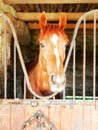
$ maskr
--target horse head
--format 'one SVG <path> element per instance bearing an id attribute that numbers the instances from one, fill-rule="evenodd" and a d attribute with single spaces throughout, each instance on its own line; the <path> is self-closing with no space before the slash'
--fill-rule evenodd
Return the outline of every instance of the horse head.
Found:
<path id="1" fill-rule="evenodd" d="M 68 42 L 68 40 L 67 36 L 64 31 L 64 30 L 66 27 L 66 16 L 65 18 L 64 14 L 61 14 L 58 24 L 51 24 L 47 23 L 46 15 L 45 12 L 43 12 L 40 18 L 39 25 L 40 23 L 40 29 L 39 42 L 40 48 L 39 57 L 39 61 L 38 61 L 40 65 L 41 71 L 42 80 L 43 84 L 40 83 L 42 90 L 44 90 L 46 89 L 50 91 L 50 93 L 59 92 L 61 92 L 64 88 L 66 83 L 66 79 L 63 66 L 65 58 L 65 54 L 66 46 Z"/>

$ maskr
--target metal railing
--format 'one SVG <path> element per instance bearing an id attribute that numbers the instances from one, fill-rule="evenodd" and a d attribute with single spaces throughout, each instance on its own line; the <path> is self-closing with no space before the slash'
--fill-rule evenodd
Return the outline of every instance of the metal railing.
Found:
<path id="1" fill-rule="evenodd" d="M 74 30 L 74 32 L 71 43 L 68 54 L 67 55 L 67 59 L 66 59 L 64 67 L 65 73 L 67 73 L 68 68 L 70 61 L 72 55 L 73 57 L 72 56 L 73 61 L 73 65 L 72 72 L 73 70 L 72 81 L 72 99 L 75 100 L 77 95 L 76 94 L 76 64 L 76 58 L 77 56 L 76 51 L 78 43 L 77 42 L 77 37 L 80 24 L 83 24 L 83 41 L 82 39 L 83 47 L 83 64 L 82 69 L 83 67 L 82 80 L 83 78 L 82 84 L 83 90 L 82 97 L 84 101 L 86 98 L 86 67 L 87 69 L 86 63 L 87 59 L 85 58 L 87 57 L 86 55 L 87 47 L 86 49 L 87 41 L 87 32 L 86 25 L 87 21 L 92 14 L 93 18 L 90 22 L 92 22 L 93 26 L 93 36 L 90 37 L 93 39 L 93 69 L 93 77 L 92 75 L 93 81 L 93 99 L 94 101 L 97 97 L 96 96 L 96 68 L 97 64 L 96 59 L 96 40 L 96 32 L 97 18 L 98 10 L 93 10 L 91 11 L 86 13 L 82 16 L 80 18 L 78 21 Z M 48 99 L 54 97 L 53 99 L 55 99 L 55 95 L 58 93 L 55 93 L 49 96 L 45 96 L 45 97 L 37 95 L 32 89 L 30 84 L 28 76 L 24 62 L 23 58 L 19 44 L 16 34 L 15 29 L 12 23 L 9 18 L 4 15 L 5 14 L 0 14 L 0 19 L 1 17 L 3 21 L 4 19 L 4 26 L 3 30 L 4 36 L 4 59 L 3 57 L 4 61 L 4 99 L 7 99 L 7 56 L 6 33 L 7 35 L 6 28 L 6 24 L 9 24 L 9 26 L 11 30 L 13 36 L 14 42 L 14 65 L 13 69 L 14 75 L 14 99 L 18 98 L 17 97 L 16 92 L 16 88 L 17 66 L 16 62 L 17 60 L 16 56 L 17 54 L 15 53 L 18 53 L 19 58 L 22 68 L 24 76 L 24 99 L 26 99 L 26 83 L 27 85 L 29 90 L 34 96 L 34 98 L 39 98 L 44 99 L 42 98 Z M 65 89 L 62 94 L 63 99 L 65 99 L 67 97 L 66 92 L 66 86 Z M 67 79 L 69 78 L 68 76 Z"/>
<path id="2" fill-rule="evenodd" d="M 7 35 L 6 25 L 8 24 L 11 30 L 12 35 L 14 40 L 14 57 L 13 55 L 14 59 L 14 65 L 13 69 L 14 75 L 14 99 L 15 99 L 17 98 L 16 93 L 16 82 L 17 72 L 16 74 L 17 70 L 17 66 L 16 61 L 17 57 L 16 59 L 17 54 L 15 53 L 18 53 L 19 58 L 23 72 L 24 76 L 24 100 L 26 97 L 26 87 L 27 85 L 29 90 L 34 96 L 35 97 L 40 98 L 44 99 L 42 98 L 46 98 L 48 99 L 53 97 L 58 93 L 53 93 L 52 95 L 44 97 L 45 96 L 40 96 L 35 93 L 32 89 L 28 76 L 24 61 L 21 51 L 17 37 L 15 29 L 12 22 L 10 20 L 6 15 L 2 14 L 0 14 L 0 20 L 1 18 L 3 22 L 1 23 L 5 23 L 1 26 L 3 26 L 3 29 L 0 31 L 2 31 L 4 35 L 3 40 L 4 38 L 4 44 L 3 42 L 4 46 L 4 59 L 3 57 L 4 61 L 4 99 L 7 99 L 7 44 L 6 37 L 7 39 L 6 33 Z"/>
<path id="3" fill-rule="evenodd" d="M 8 24 L 11 30 L 12 35 L 14 40 L 14 98 L 16 98 L 16 76 L 17 78 L 16 73 L 16 50 L 17 50 L 21 64 L 23 71 L 25 78 L 26 76 L 26 81 L 29 87 L 30 85 L 30 84 L 27 73 L 26 69 L 22 55 L 18 40 L 17 38 L 15 29 L 12 23 L 8 17 L 3 14 L 0 14 L 0 19 L 4 22 L 1 22 L 5 24 L 3 24 L 4 26 L 4 28 L 0 31 L 4 33 L 4 38 L 3 36 L 4 41 L 3 45 L 4 43 L 4 59 L 3 57 L 4 61 L 4 99 L 7 99 L 7 57 L 6 59 L 7 53 L 6 55 L 7 51 L 7 47 L 5 46 L 7 46 L 6 35 L 7 34 L 6 25 Z M 33 91 L 32 93 L 34 93 Z M 29 88 L 30 90 L 30 87 Z"/>
<path id="4" fill-rule="evenodd" d="M 76 97 L 77 96 L 75 92 L 76 86 L 76 70 L 77 66 L 76 62 L 77 56 L 79 57 L 79 55 L 76 54 L 77 45 L 82 44 L 82 49 L 83 47 L 82 53 L 83 57 L 82 57 L 83 59 L 82 64 L 83 62 L 82 69 L 82 86 L 83 91 L 82 96 L 81 94 L 83 100 L 87 99 L 86 98 L 86 86 L 87 80 L 86 82 L 87 68 L 88 70 L 87 65 L 87 44 L 90 44 L 90 42 L 92 42 L 92 65 L 93 63 L 92 67 L 92 71 L 91 76 L 92 75 L 92 81 L 93 83 L 92 88 L 93 94 L 91 95 L 93 100 L 97 99 L 96 92 L 96 86 L 97 88 L 96 80 L 97 72 L 96 70 L 98 69 L 97 66 L 98 68 L 98 63 L 96 62 L 97 44 L 97 28 L 96 28 L 98 16 L 98 9 L 94 10 L 93 10 L 86 13 L 82 16 L 80 18 L 76 24 L 73 35 L 70 47 L 69 52 L 67 56 L 67 57 L 64 68 L 65 72 L 67 73 L 68 66 L 70 61 L 71 56 L 73 55 L 73 83 L 72 90 L 73 88 L 73 93 L 72 97 L 74 101 Z M 90 38 L 92 40 L 88 43 L 88 39 L 87 39 L 88 37 L 87 30 L 86 26 L 88 22 L 92 23 L 93 27 L 92 28 L 93 33 L 91 33 Z M 79 26 L 82 24 L 83 26 L 83 34 L 82 34 L 83 36 L 81 40 L 80 41 L 83 41 L 80 43 L 78 43 L 79 41 L 79 39 L 77 43 L 77 38 L 79 36 L 78 34 L 79 30 Z M 89 21 L 89 16 L 92 16 L 93 19 L 92 20 L 90 19 Z M 93 76 L 92 74 L 92 73 L 93 73 Z M 82 33 L 82 30 L 81 31 Z M 81 55 L 81 52 L 80 53 Z"/>

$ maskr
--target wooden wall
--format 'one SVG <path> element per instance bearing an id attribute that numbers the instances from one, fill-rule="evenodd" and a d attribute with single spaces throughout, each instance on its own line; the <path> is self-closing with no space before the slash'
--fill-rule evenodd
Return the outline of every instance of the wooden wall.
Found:
<path id="1" fill-rule="evenodd" d="M 96 106 L 95 108 L 95 105 L 88 104 L 82 105 L 77 104 L 79 105 L 74 105 L 72 109 L 69 105 L 39 105 L 34 107 L 34 106 L 22 104 L 21 103 L 17 104 L 13 103 L 8 103 L 10 104 L 0 104 L 0 130 L 20 130 L 20 129 L 24 122 L 28 119 L 35 113 L 39 110 L 44 113 L 45 116 L 55 125 L 56 129 L 57 130 L 98 130 L 98 111 Z M 35 130 L 35 125 L 34 121 L 31 126 L 30 125 L 29 130 Z"/>

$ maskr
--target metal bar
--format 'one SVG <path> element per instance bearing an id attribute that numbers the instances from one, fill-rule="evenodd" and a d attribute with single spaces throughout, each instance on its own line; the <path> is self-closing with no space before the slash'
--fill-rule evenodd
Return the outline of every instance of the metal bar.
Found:
<path id="1" fill-rule="evenodd" d="M 14 100 L 16 97 L 16 51 L 15 40 L 14 43 Z"/>
<path id="2" fill-rule="evenodd" d="M 76 24 L 73 35 L 70 47 L 66 60 L 64 67 L 64 71 L 66 72 L 69 61 L 69 59 L 70 59 L 73 48 L 74 41 L 76 38 L 77 34 L 80 24 L 83 20 L 84 18 L 90 15 L 94 12 L 98 13 L 98 9 L 94 10 L 92 10 L 88 12 L 81 16 Z"/>
<path id="3" fill-rule="evenodd" d="M 1 49 L 0 54 L 1 57 L 0 62 L 1 66 L 3 64 L 2 51 L 2 40 L 3 42 L 1 34 L 2 32 L 2 24 L 0 24 L 0 45 Z M 2 19 L 1 15 L 0 18 L 1 19 Z"/>
<path id="4" fill-rule="evenodd" d="M 72 40 L 70 48 L 65 62 L 64 69 L 65 74 L 68 66 L 68 65 L 71 55 L 73 48 L 74 44 L 73 40 Z"/>
<path id="5" fill-rule="evenodd" d="M 84 22 L 83 20 L 84 24 L 83 33 L 83 100 L 85 100 L 85 93 L 86 79 L 86 18 L 84 18 Z"/>
<path id="6" fill-rule="evenodd" d="M 66 90 L 66 85 L 63 91 L 63 100 L 65 100 L 66 92 L 65 94 Z"/>
<path id="7" fill-rule="evenodd" d="M 76 41 L 74 41 L 74 45 L 73 48 L 74 46 L 73 51 L 73 100 L 75 100 L 75 89 L 76 81 L 75 83 L 76 71 Z"/>
<path id="8" fill-rule="evenodd" d="M 25 129 L 26 130 L 30 130 L 30 129 L 27 125 Z M 22 128 L 22 130 L 23 130 L 23 129 Z"/>
<path id="9" fill-rule="evenodd" d="M 36 130 L 41 130 L 41 126 L 40 122 L 37 121 L 36 124 Z"/>
<path id="10" fill-rule="evenodd" d="M 6 32 L 7 34 L 6 29 L 6 19 L 4 17 L 4 45 L 3 43 L 4 47 L 3 49 L 4 53 L 4 97 L 6 100 L 7 96 L 7 41 L 6 40 L 7 36 Z"/>
<path id="11" fill-rule="evenodd" d="M 29 130 L 28 126 L 27 128 L 26 126 L 25 130 Z"/>
<path id="12" fill-rule="evenodd" d="M 95 100 L 96 94 L 96 87 L 95 89 L 96 85 L 96 13 L 94 13 L 94 26 L 93 39 L 94 44 L 93 45 L 93 100 Z"/>
<path id="13" fill-rule="evenodd" d="M 85 4 L 92 3 L 90 4 L 95 3 L 97 4 L 98 2 L 97 0 L 77 0 L 79 1 L 75 0 L 22 0 L 24 1 L 18 0 L 5 0 L 3 1 L 7 4 L 39 4 L 37 3 L 42 4 L 80 4 L 78 3 L 82 4 L 87 3 Z"/>
<path id="14" fill-rule="evenodd" d="M 53 96 L 53 100 L 55 100 L 55 96 Z"/>
<path id="15" fill-rule="evenodd" d="M 24 99 L 26 99 L 26 80 L 24 76 Z"/>
<path id="16" fill-rule="evenodd" d="M 36 99 L 36 96 L 34 94 L 33 99 Z"/>

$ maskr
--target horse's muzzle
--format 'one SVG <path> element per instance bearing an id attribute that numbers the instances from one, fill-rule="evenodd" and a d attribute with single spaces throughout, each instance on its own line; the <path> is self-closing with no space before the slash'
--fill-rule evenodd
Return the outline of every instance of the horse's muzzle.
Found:
<path id="1" fill-rule="evenodd" d="M 59 92 L 63 91 L 64 88 L 66 84 L 66 79 L 65 75 L 57 74 L 52 73 L 50 76 L 49 80 L 50 86 L 50 90 L 53 92 Z"/>

